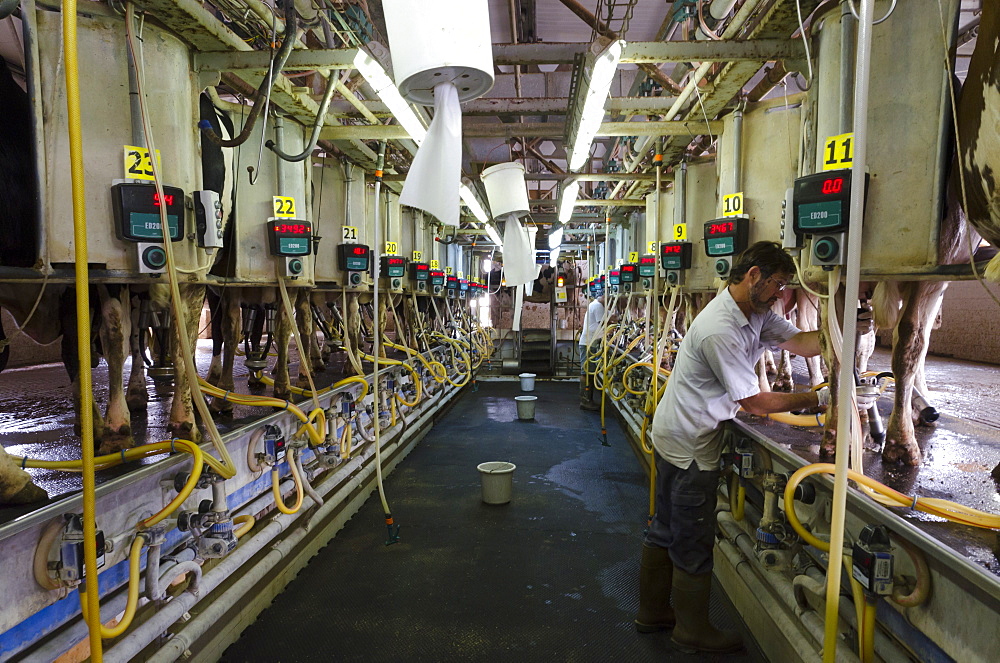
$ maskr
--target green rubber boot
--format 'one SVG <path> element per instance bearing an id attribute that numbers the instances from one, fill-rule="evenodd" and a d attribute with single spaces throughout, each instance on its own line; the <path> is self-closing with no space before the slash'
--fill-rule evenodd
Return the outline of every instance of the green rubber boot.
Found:
<path id="1" fill-rule="evenodd" d="M 670 639 L 678 649 L 685 653 L 729 653 L 737 651 L 743 647 L 742 638 L 736 631 L 724 631 L 716 629 L 709 621 L 709 601 L 711 589 L 711 573 L 692 575 L 677 568 L 673 577 L 673 601 L 676 608 L 676 625 Z"/>
<path id="2" fill-rule="evenodd" d="M 675 621 L 674 611 L 670 604 L 670 595 L 674 568 L 667 549 L 643 544 L 640 566 L 640 604 L 638 614 L 634 621 L 638 633 L 652 633 L 667 630 L 674 627 Z"/>

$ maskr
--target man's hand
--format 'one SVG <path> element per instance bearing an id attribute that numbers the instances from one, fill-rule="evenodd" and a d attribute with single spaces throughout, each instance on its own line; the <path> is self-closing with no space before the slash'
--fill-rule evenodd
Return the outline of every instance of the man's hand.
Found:
<path id="1" fill-rule="evenodd" d="M 862 335 L 868 334 L 874 330 L 874 323 L 872 317 L 872 308 L 870 303 L 864 302 L 857 310 L 857 317 L 856 326 L 857 334 Z"/>
<path id="2" fill-rule="evenodd" d="M 867 410 L 877 401 L 880 395 L 878 389 L 868 385 L 861 385 L 856 387 L 855 394 L 859 410 Z M 828 385 L 817 390 L 818 406 L 823 407 L 829 407 L 831 396 Z"/>

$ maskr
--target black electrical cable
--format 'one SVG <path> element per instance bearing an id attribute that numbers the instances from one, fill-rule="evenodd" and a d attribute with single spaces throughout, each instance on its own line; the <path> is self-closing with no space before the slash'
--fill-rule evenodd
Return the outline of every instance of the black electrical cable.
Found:
<path id="1" fill-rule="evenodd" d="M 257 120 L 264 108 L 262 101 L 270 92 L 270 86 L 275 78 L 282 70 L 294 46 L 297 29 L 297 13 L 294 7 L 294 0 L 285 0 L 283 12 L 286 21 L 282 44 L 277 57 L 272 67 L 272 75 L 265 77 L 257 91 L 254 97 L 254 105 L 240 135 L 230 140 L 223 139 L 214 131 L 208 122 L 203 120 L 199 122 L 198 126 L 206 137 L 214 143 L 222 147 L 235 147 L 244 143 L 249 137 Z"/>

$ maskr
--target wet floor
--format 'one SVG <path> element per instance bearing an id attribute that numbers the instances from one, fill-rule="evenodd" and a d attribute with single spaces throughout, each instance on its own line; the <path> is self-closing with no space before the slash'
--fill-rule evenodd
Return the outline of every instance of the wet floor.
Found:
<path id="1" fill-rule="evenodd" d="M 926 365 L 926 380 L 931 392 L 927 399 L 941 414 L 936 424 L 916 427 L 916 435 L 923 457 L 919 467 L 883 464 L 878 450 L 868 450 L 864 455 L 865 474 L 905 494 L 944 499 L 992 513 L 1000 513 L 1000 487 L 990 474 L 1000 462 L 1000 366 L 929 356 Z M 953 524 L 926 513 L 900 508 L 899 514 L 927 533 L 995 574 L 1000 575 L 1000 534 L 995 531 Z M 818 461 L 820 429 L 802 429 L 746 416 L 739 417 L 808 461 Z M 891 354 L 880 347 L 871 358 L 869 369 L 877 371 L 890 371 Z M 893 400 L 893 388 L 891 384 L 878 403 L 884 421 L 888 422 Z M 801 360 L 793 360 L 797 382 L 804 382 L 805 368 Z"/>
<path id="2" fill-rule="evenodd" d="M 79 438 L 74 432 L 75 417 L 69 380 L 63 365 L 57 363 L 8 370 L 0 374 L 0 441 L 7 453 L 36 459 L 53 460 L 79 459 Z M 172 384 L 161 384 L 146 376 L 146 387 L 149 398 L 146 411 L 131 413 L 132 434 L 137 445 L 172 439 L 168 427 L 172 395 Z M 28 468 L 36 483 L 47 491 L 52 499 L 81 488 L 80 474 Z M 274 411 L 270 408 L 235 406 L 232 416 L 217 416 L 215 422 L 221 433 L 230 432 Z M 271 389 L 251 388 L 248 384 L 248 374 L 241 357 L 237 355 L 234 370 L 235 392 L 271 396 Z M 93 371 L 95 401 L 103 414 L 107 403 L 107 366 L 103 361 Z M 196 364 L 201 375 L 207 375 L 211 359 L 211 340 L 199 340 L 196 353 Z M 319 389 L 342 377 L 342 363 L 333 361 L 325 371 L 312 376 Z M 127 472 L 134 463 L 98 472 L 98 483 Z M 14 509 L 0 507 L 0 523 L 24 512 L 26 507 Z M 297 372 L 297 355 L 292 349 L 290 374 L 294 383 Z M 154 462 L 161 457 L 155 456 L 138 462 L 146 464 Z M 126 380 L 132 360 L 126 360 Z"/>

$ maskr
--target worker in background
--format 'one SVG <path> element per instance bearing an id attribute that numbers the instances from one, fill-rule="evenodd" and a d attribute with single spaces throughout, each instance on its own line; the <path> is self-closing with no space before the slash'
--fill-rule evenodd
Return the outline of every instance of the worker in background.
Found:
<path id="1" fill-rule="evenodd" d="M 716 494 L 719 478 L 724 421 L 732 419 L 741 407 L 755 416 L 828 405 L 828 389 L 795 393 L 761 392 L 754 368 L 766 346 L 777 346 L 799 356 L 810 357 L 820 353 L 820 332 L 804 332 L 770 310 L 796 271 L 791 257 L 775 242 L 757 242 L 740 255 L 730 273 L 726 288 L 695 318 L 679 348 L 673 371 L 653 417 L 652 431 L 656 468 L 655 514 L 643 544 L 640 568 L 640 609 L 634 624 L 641 634 L 673 628 L 671 640 L 682 652 L 726 653 L 739 650 L 743 644 L 738 632 L 716 630 L 709 621 L 709 602 L 713 564 Z"/>
<path id="2" fill-rule="evenodd" d="M 604 291 L 600 290 L 588 306 L 584 317 L 579 340 L 579 349 L 581 361 L 580 396 L 580 408 L 589 411 L 596 411 L 600 409 L 600 405 L 595 400 L 594 377 L 593 372 L 595 368 L 594 362 L 587 362 L 588 351 L 596 352 L 604 331 L 603 323 L 606 311 Z M 617 315 L 611 314 L 609 322 L 617 321 Z"/>

